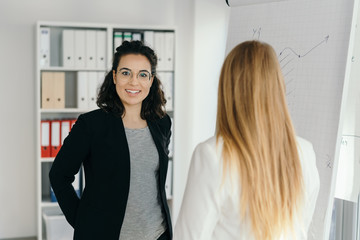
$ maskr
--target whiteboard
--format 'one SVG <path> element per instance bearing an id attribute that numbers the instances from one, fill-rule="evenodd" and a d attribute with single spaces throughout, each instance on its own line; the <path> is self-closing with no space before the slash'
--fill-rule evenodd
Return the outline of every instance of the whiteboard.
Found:
<path id="1" fill-rule="evenodd" d="M 277 52 L 286 83 L 288 105 L 298 135 L 312 142 L 315 150 L 321 185 L 318 199 L 312 223 L 309 230 L 309 239 L 329 239 L 329 232 L 335 184 L 331 182 L 336 178 L 337 160 L 339 153 L 342 129 L 341 109 L 347 88 L 349 51 L 353 25 L 354 4 L 355 0 L 301 0 L 297 1 L 284 1 L 242 6 L 232 6 L 230 18 L 227 46 L 227 53 L 237 44 L 246 40 L 256 39 L 271 44 Z"/>
<path id="2" fill-rule="evenodd" d="M 335 197 L 356 203 L 358 201 L 358 197 L 360 190 L 360 13 L 357 17 L 354 48 L 351 58 L 351 66 L 349 86 L 344 114 L 344 118 L 340 151 L 337 173 L 337 177 L 335 193 Z"/>

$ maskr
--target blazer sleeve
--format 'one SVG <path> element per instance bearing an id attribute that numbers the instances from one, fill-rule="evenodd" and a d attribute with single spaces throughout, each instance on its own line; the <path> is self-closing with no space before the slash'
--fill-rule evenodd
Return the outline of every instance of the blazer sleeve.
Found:
<path id="1" fill-rule="evenodd" d="M 172 121 L 171 123 L 171 119 L 167 114 L 166 117 L 167 124 L 166 131 L 166 150 L 168 155 L 169 153 L 169 146 L 172 132 L 171 129 Z"/>
<path id="2" fill-rule="evenodd" d="M 60 207 L 62 210 L 68 222 L 74 227 L 75 223 L 77 209 L 79 203 L 79 199 L 72 185 L 76 175 L 80 168 L 82 163 L 86 158 L 90 150 L 90 135 L 82 115 L 80 115 L 68 136 L 64 141 L 64 143 L 56 157 L 49 173 L 50 182 L 55 194 Z"/>
<path id="3" fill-rule="evenodd" d="M 221 183 L 221 174 L 220 161 L 217 156 L 215 147 L 205 143 L 202 143 L 195 148 L 190 165 L 186 187 L 178 219 L 175 227 L 174 240 L 207 240 L 211 239 L 214 229 L 220 217 L 221 207 L 221 201 L 219 192 Z"/>

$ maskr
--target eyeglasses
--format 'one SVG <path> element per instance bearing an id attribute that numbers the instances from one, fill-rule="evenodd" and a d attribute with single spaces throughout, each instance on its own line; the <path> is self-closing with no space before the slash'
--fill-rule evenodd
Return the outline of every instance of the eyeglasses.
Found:
<path id="1" fill-rule="evenodd" d="M 134 75 L 131 69 L 125 68 L 121 68 L 118 72 L 119 76 L 118 76 L 121 81 L 128 81 L 133 78 Z M 146 82 L 150 81 L 150 80 L 152 76 L 149 71 L 145 70 L 142 70 L 138 72 L 136 76 L 138 80 L 142 82 Z"/>

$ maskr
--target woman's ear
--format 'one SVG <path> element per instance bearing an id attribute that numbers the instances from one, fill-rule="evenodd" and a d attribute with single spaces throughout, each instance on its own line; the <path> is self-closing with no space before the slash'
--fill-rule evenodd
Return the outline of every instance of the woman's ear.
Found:
<path id="1" fill-rule="evenodd" d="M 116 86 L 116 74 L 115 70 L 112 70 L 113 76 L 113 82 Z"/>

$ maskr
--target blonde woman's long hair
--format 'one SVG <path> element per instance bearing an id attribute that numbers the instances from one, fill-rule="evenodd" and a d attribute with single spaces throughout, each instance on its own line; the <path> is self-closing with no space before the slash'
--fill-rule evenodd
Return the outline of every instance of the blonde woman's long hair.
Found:
<path id="1" fill-rule="evenodd" d="M 299 158 L 295 133 L 287 106 L 284 81 L 275 51 L 270 45 L 257 41 L 247 41 L 236 46 L 228 55 L 225 60 L 222 68 L 219 82 L 216 133 L 217 141 L 221 137 L 223 141 L 223 150 L 222 155 L 224 163 L 224 169 L 236 169 L 239 177 L 240 185 L 240 208 L 241 218 L 248 216 L 251 220 L 251 226 L 255 239 L 268 240 L 276 239 L 285 232 L 292 232 L 296 214 L 302 202 L 303 192 L 303 183 L 302 170 Z"/>

